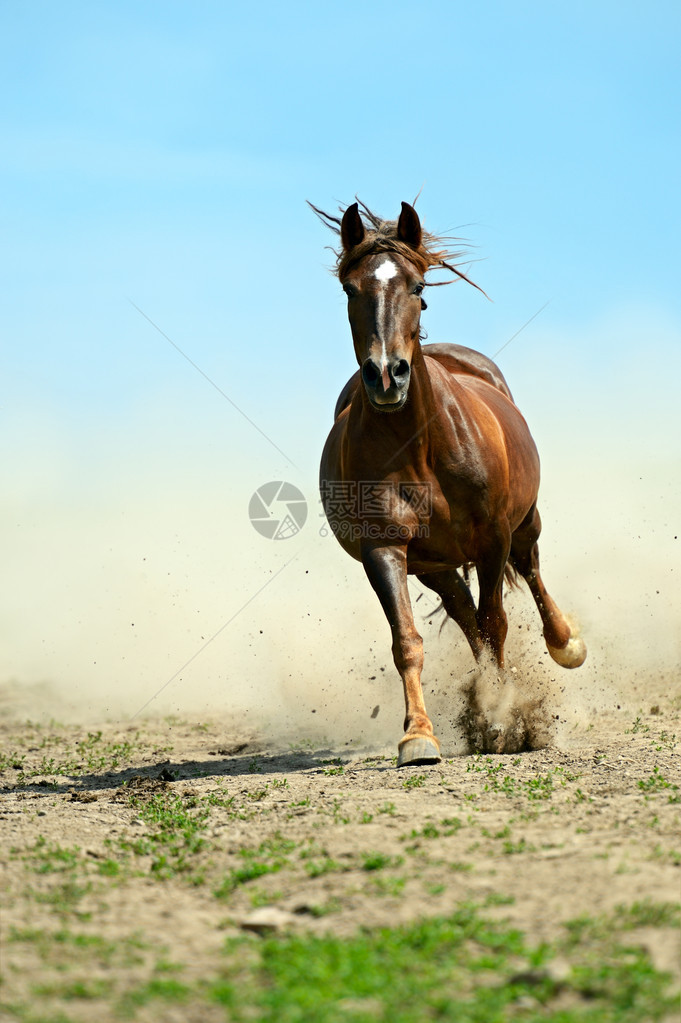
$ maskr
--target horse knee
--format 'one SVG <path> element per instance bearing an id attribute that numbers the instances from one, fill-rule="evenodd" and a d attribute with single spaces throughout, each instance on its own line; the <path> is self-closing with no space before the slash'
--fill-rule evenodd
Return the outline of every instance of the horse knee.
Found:
<path id="1" fill-rule="evenodd" d="M 398 633 L 394 636 L 392 649 L 395 666 L 401 674 L 406 671 L 416 669 L 420 672 L 422 668 L 424 659 L 423 654 L 423 643 L 420 635 L 415 630 L 414 633 L 405 635 Z"/>

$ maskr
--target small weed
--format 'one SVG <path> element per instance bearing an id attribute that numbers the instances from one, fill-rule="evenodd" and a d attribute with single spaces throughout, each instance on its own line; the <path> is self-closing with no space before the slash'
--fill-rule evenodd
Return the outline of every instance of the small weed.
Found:
<path id="1" fill-rule="evenodd" d="M 324 903 L 308 905 L 305 910 L 312 916 L 316 918 L 320 918 L 332 913 L 339 912 L 342 907 L 341 903 L 337 897 L 332 897 Z"/>
<path id="2" fill-rule="evenodd" d="M 70 878 L 44 891 L 35 891 L 31 893 L 37 902 L 51 907 L 54 912 L 63 917 L 72 915 L 81 920 L 89 920 L 92 913 L 82 911 L 78 908 L 82 899 L 92 891 L 92 884 L 88 882 L 81 883 L 74 878 Z"/>
<path id="3" fill-rule="evenodd" d="M 323 876 L 329 873 L 345 869 L 340 864 L 325 853 L 321 857 L 305 861 L 305 871 L 310 878 L 315 878 Z"/>
<path id="4" fill-rule="evenodd" d="M 12 769 L 20 771 L 24 771 L 24 763 L 26 758 L 26 754 L 20 754 L 12 751 L 5 753 L 0 751 L 0 773 L 2 773 L 9 769 Z"/>
<path id="5" fill-rule="evenodd" d="M 386 854 L 378 852 L 362 853 L 362 866 L 365 871 L 376 871 L 384 869 L 387 867 L 396 867 L 402 865 L 404 859 L 400 856 L 392 857 Z"/>
<path id="6" fill-rule="evenodd" d="M 378 895 L 397 897 L 402 895 L 406 884 L 406 879 L 400 877 L 380 876 L 376 876 L 371 879 L 372 886 Z"/>
<path id="7" fill-rule="evenodd" d="M 536 851 L 536 847 L 527 842 L 525 838 L 521 838 L 519 841 L 515 842 L 508 840 L 504 841 L 502 848 L 504 854 L 508 855 L 512 855 Z"/>
<path id="8" fill-rule="evenodd" d="M 228 796 L 222 789 L 218 789 L 202 797 L 201 804 L 207 807 L 213 807 L 222 808 L 231 811 L 233 810 L 236 798 L 235 796 Z"/>
<path id="9" fill-rule="evenodd" d="M 404 780 L 403 787 L 408 790 L 424 786 L 427 780 L 427 775 L 423 774 L 418 774 L 416 775 L 412 775 Z"/>
<path id="10" fill-rule="evenodd" d="M 86 1001 L 104 998 L 111 994 L 113 987 L 113 980 L 90 978 L 32 985 L 32 991 L 35 996 L 61 999 L 66 1001 L 77 1000 L 82 1000 Z"/>
<path id="11" fill-rule="evenodd" d="M 184 798 L 176 793 L 162 792 L 143 798 L 133 793 L 129 796 L 129 804 L 136 808 L 141 819 L 151 827 L 151 832 L 138 839 L 122 838 L 118 843 L 121 848 L 139 856 L 150 856 L 152 860 L 150 868 L 152 875 L 165 880 L 177 873 L 187 873 L 193 869 L 193 856 L 207 844 L 201 834 L 206 829 L 209 808 L 198 805 L 194 797 Z"/>
<path id="12" fill-rule="evenodd" d="M 431 822 L 427 822 L 421 829 L 412 829 L 411 834 L 401 836 L 401 841 L 412 840 L 422 838 L 435 838 L 439 837 L 440 833 L 439 829 Z"/>
<path id="13" fill-rule="evenodd" d="M 127 992 L 121 1001 L 119 1008 L 119 1014 L 125 1017 L 134 1016 L 138 1008 L 148 1005 L 150 1002 L 159 1000 L 171 1003 L 185 1003 L 192 993 L 192 989 L 186 984 L 176 978 L 163 976 L 159 976 L 151 979 L 147 982 Z"/>
<path id="14" fill-rule="evenodd" d="M 507 824 L 503 829 L 493 832 L 486 828 L 481 828 L 481 833 L 484 837 L 496 839 L 505 839 L 509 838 L 511 834 L 511 828 Z"/>
<path id="15" fill-rule="evenodd" d="M 269 786 L 265 784 L 265 788 L 254 790 L 248 793 L 248 798 L 254 801 L 260 801 L 266 797 L 269 790 Z"/>
<path id="16" fill-rule="evenodd" d="M 282 891 L 268 891 L 264 889 L 255 889 L 250 895 L 251 905 L 256 908 L 267 905 L 273 904 L 280 900 L 282 896 Z"/>
<path id="17" fill-rule="evenodd" d="M 656 765 L 651 776 L 646 779 L 642 779 L 638 781 L 638 787 L 645 795 L 646 799 L 651 795 L 667 791 L 669 791 L 669 803 L 676 803 L 680 802 L 681 798 L 678 793 L 679 786 L 668 781 L 664 777 L 661 773 L 658 766 Z"/>
<path id="18" fill-rule="evenodd" d="M 43 836 L 39 836 L 34 845 L 23 859 L 33 863 L 32 869 L 39 874 L 44 874 L 56 872 L 61 873 L 72 870 L 77 866 L 80 849 L 76 846 L 70 849 L 61 847 L 58 843 L 48 842 Z"/>
<path id="19" fill-rule="evenodd" d="M 462 822 L 457 816 L 453 818 L 446 818 L 442 819 L 441 824 L 444 836 L 449 836 L 455 834 L 464 826 Z"/>
<path id="20" fill-rule="evenodd" d="M 334 799 L 332 807 L 332 813 L 335 823 L 348 824 L 350 823 L 350 817 L 341 813 L 341 808 L 342 804 L 340 799 Z"/>
<path id="21" fill-rule="evenodd" d="M 288 856 L 296 847 L 296 842 L 284 839 L 278 832 L 272 839 L 268 839 L 255 849 L 242 849 L 239 853 L 245 863 L 241 866 L 232 869 L 214 892 L 217 898 L 227 898 L 239 887 L 251 881 L 266 875 L 279 872 L 282 868 L 290 864 Z"/>
<path id="22" fill-rule="evenodd" d="M 121 864 L 116 860 L 109 858 L 97 863 L 97 871 L 101 876 L 113 878 L 119 876 L 121 872 Z"/>

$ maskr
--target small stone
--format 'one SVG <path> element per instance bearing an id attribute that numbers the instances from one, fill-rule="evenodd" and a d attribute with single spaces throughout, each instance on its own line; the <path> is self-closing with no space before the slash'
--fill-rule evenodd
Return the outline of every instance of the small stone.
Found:
<path id="1" fill-rule="evenodd" d="M 273 933 L 288 927 L 296 921 L 293 914 L 274 906 L 264 906 L 256 909 L 241 921 L 241 929 L 261 934 Z"/>

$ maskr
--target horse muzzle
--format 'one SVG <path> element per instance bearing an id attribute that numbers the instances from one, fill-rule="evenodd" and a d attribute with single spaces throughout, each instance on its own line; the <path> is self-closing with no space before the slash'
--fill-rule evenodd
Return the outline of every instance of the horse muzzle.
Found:
<path id="1" fill-rule="evenodd" d="M 410 364 L 404 359 L 393 358 L 379 364 L 369 357 L 362 365 L 361 370 L 362 381 L 368 398 L 372 406 L 377 410 L 387 412 L 399 410 L 405 404 L 410 378 Z"/>

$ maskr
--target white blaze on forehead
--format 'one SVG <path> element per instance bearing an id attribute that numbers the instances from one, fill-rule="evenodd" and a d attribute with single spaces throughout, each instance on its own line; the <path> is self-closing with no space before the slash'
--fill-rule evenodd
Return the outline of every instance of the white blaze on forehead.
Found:
<path id="1" fill-rule="evenodd" d="M 374 273 L 375 278 L 380 282 L 380 288 L 377 298 L 378 302 L 377 313 L 377 323 L 379 335 L 381 339 L 381 369 L 383 386 L 386 391 L 390 385 L 390 380 L 388 370 L 386 344 L 387 327 L 386 318 L 386 307 L 385 303 L 387 282 L 396 276 L 398 272 L 396 265 L 387 256 L 382 263 L 378 266 Z"/>
<path id="2" fill-rule="evenodd" d="M 396 266 L 390 259 L 386 258 L 375 271 L 374 277 L 382 283 L 384 283 L 396 276 L 398 271 Z"/>

